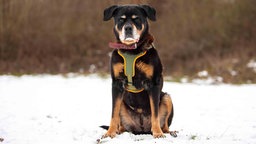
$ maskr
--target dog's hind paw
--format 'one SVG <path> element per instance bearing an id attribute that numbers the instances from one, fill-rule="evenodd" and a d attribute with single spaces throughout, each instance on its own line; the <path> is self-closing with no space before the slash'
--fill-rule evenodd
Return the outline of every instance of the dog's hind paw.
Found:
<path id="1" fill-rule="evenodd" d="M 174 137 L 177 137 L 177 133 L 180 133 L 177 131 L 170 131 L 170 135 Z"/>

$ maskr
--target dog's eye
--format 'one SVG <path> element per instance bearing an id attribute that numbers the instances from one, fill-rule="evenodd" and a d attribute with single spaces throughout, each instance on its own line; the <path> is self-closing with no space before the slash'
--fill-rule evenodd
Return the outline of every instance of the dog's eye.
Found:
<path id="1" fill-rule="evenodd" d="M 125 18 L 122 17 L 117 20 L 122 23 L 123 22 L 125 21 Z"/>
<path id="2" fill-rule="evenodd" d="M 140 23 L 141 22 L 140 18 L 136 17 L 137 18 L 133 18 L 133 21 L 136 23 Z"/>
<path id="3" fill-rule="evenodd" d="M 121 19 L 120 17 L 119 22 L 124 22 L 126 20 L 122 18 Z"/>

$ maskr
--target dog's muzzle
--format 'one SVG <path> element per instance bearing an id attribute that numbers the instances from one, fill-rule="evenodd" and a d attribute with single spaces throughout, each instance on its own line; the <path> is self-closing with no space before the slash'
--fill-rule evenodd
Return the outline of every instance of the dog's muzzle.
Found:
<path id="1" fill-rule="evenodd" d="M 119 36 L 120 39 L 123 44 L 130 45 L 138 42 L 140 37 L 140 36 L 137 32 L 136 26 L 135 28 L 131 23 L 126 23 L 123 27 L 120 35 Z"/>
<path id="2" fill-rule="evenodd" d="M 133 26 L 129 23 L 124 26 L 125 40 L 129 39 L 133 39 Z"/>

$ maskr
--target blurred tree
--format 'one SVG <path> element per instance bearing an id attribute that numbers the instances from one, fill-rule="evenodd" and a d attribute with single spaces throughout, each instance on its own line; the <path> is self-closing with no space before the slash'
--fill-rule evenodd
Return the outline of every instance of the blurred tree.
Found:
<path id="1" fill-rule="evenodd" d="M 256 0 L 209 0 L 205 1 L 199 0 L 164 0 L 160 1 L 152 0 L 106 0 L 102 1 L 88 0 L 54 0 L 28 0 L 24 1 L 18 0 L 0 0 L 0 74 L 7 73 L 17 74 L 30 73 L 56 73 L 79 72 L 88 73 L 91 67 L 95 67 L 96 72 L 108 72 L 109 53 L 111 52 L 107 45 L 109 41 L 114 41 L 113 28 L 113 21 L 102 22 L 103 10 L 113 4 L 125 4 L 129 3 L 144 4 L 149 4 L 157 9 L 157 22 L 150 22 L 150 30 L 155 37 L 155 43 L 164 65 L 165 69 L 165 75 L 171 75 L 178 78 L 185 76 L 196 77 L 198 71 L 206 70 L 211 76 L 223 76 L 225 81 L 230 82 L 238 82 L 250 80 L 256 82 L 255 73 L 246 67 L 247 64 L 250 60 L 255 59 L 256 51 Z M 237 71 L 237 76 L 231 76 L 230 71 Z"/>

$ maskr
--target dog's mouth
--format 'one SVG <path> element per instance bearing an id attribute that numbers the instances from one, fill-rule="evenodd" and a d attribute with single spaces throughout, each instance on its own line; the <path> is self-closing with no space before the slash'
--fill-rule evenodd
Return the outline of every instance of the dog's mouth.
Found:
<path id="1" fill-rule="evenodd" d="M 109 45 L 111 48 L 122 49 L 130 50 L 137 49 L 137 45 L 139 41 L 139 39 L 136 39 L 132 37 L 127 37 L 123 40 L 121 40 L 121 43 L 109 43 Z"/>
<path id="2" fill-rule="evenodd" d="M 122 43 L 127 45 L 131 45 L 137 43 L 139 40 L 139 38 L 135 39 L 137 38 L 129 37 L 127 37 L 123 40 L 121 40 Z"/>
<path id="3" fill-rule="evenodd" d="M 130 45 L 138 43 L 138 42 L 140 39 L 141 31 L 138 30 L 134 25 L 130 24 L 127 24 L 122 27 L 121 31 L 117 31 L 119 32 L 119 38 L 121 42 L 122 43 L 126 45 Z"/>

